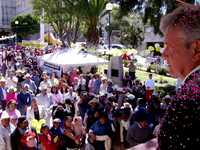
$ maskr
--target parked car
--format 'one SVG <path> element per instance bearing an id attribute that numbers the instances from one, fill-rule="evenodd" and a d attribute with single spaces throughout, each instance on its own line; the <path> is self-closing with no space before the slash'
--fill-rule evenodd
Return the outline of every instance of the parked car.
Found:
<path id="1" fill-rule="evenodd" d="M 96 51 L 100 53 L 102 53 L 108 51 L 109 51 L 109 45 L 107 44 L 103 44 L 105 45 L 99 45 Z M 118 49 L 119 50 L 124 49 L 127 47 L 121 44 L 111 44 L 110 49 Z"/>

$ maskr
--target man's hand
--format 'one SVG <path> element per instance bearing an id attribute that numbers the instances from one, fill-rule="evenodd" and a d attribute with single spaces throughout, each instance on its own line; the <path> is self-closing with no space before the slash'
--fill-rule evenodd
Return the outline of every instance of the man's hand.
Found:
<path id="1" fill-rule="evenodd" d="M 96 141 L 96 135 L 93 133 L 89 133 L 89 138 L 92 143 Z"/>

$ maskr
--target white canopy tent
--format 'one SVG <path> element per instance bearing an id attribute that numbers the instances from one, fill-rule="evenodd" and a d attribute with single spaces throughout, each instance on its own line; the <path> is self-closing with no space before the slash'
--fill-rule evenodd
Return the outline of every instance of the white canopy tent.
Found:
<path id="1" fill-rule="evenodd" d="M 57 51 L 56 52 L 44 55 L 39 58 L 41 66 L 48 63 L 48 66 L 52 65 L 51 66 L 51 68 L 54 68 L 54 64 L 56 66 L 60 66 L 63 70 L 64 71 L 68 69 L 73 67 L 84 66 L 92 66 L 104 64 L 107 64 L 108 62 L 107 60 L 103 59 L 91 54 L 89 54 L 85 52 L 78 52 L 75 50 L 69 49 L 65 50 L 67 49 L 63 50 Z"/>

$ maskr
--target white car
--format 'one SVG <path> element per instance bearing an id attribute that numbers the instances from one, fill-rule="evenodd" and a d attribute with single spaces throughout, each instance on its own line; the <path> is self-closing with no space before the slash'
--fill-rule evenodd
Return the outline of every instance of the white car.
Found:
<path id="1" fill-rule="evenodd" d="M 100 53 L 102 53 L 108 51 L 109 51 L 109 47 L 108 44 L 103 44 L 105 45 L 99 45 L 96 51 Z M 126 48 L 124 45 L 120 44 L 111 44 L 110 49 L 116 49 L 120 50 Z"/>

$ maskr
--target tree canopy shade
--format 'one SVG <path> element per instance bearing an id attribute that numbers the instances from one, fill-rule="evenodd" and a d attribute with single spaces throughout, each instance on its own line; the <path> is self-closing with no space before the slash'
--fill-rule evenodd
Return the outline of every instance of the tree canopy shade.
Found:
<path id="1" fill-rule="evenodd" d="M 138 13 L 129 13 L 125 16 L 122 16 L 121 17 L 119 8 L 114 8 L 112 11 L 112 20 L 110 28 L 108 26 L 107 30 L 110 30 L 111 33 L 113 29 L 114 30 L 120 30 L 121 34 L 120 38 L 120 42 L 125 45 L 135 48 L 139 45 L 140 45 L 143 40 L 144 36 L 144 26 L 141 17 Z"/>
<path id="2" fill-rule="evenodd" d="M 45 22 L 51 25 L 55 32 L 59 37 L 63 43 L 64 47 L 65 45 L 65 39 L 67 42 L 67 44 L 70 48 L 71 42 L 76 42 L 77 37 L 78 33 L 80 30 L 80 26 L 84 26 L 86 30 L 85 35 L 89 43 L 95 44 L 98 43 L 99 38 L 98 25 L 99 19 L 104 9 L 107 2 L 107 0 L 33 0 L 33 4 L 34 8 L 36 14 L 40 15 L 43 8 L 45 12 L 44 17 Z"/>
<path id="3" fill-rule="evenodd" d="M 78 10 L 77 8 L 79 14 L 78 15 L 84 20 L 82 20 L 85 24 L 87 29 L 86 33 L 86 37 L 89 43 L 91 43 L 95 45 L 99 42 L 99 31 L 98 26 L 100 18 L 102 15 L 108 1 L 106 0 L 79 0 L 79 3 L 78 1 L 77 6 Z"/>
<path id="4" fill-rule="evenodd" d="M 79 29 L 80 21 L 78 17 L 75 13 L 77 11 L 75 6 L 77 2 L 78 1 L 70 0 L 33 0 L 33 5 L 35 13 L 35 14 L 40 15 L 41 15 L 42 9 L 44 9 L 44 21 L 49 24 L 51 25 L 55 32 L 62 42 L 64 47 L 68 46 L 69 48 L 70 46 L 72 41 L 76 41 L 77 37 L 77 34 Z M 66 39 L 67 44 L 66 46 L 65 40 Z"/>
<path id="5" fill-rule="evenodd" d="M 159 28 L 160 20 L 163 15 L 172 11 L 176 8 L 177 8 L 179 4 L 180 3 L 175 0 L 121 0 L 120 4 L 121 12 L 122 15 L 126 15 L 128 12 L 137 11 L 143 14 L 143 22 L 146 24 L 148 24 L 154 27 L 154 32 L 156 33 L 160 32 Z M 182 1 L 193 4 L 196 1 L 194 0 L 182 0 Z"/>
<path id="6" fill-rule="evenodd" d="M 12 31 L 17 34 L 18 37 L 21 38 L 27 37 L 29 35 L 33 34 L 38 33 L 40 29 L 40 25 L 39 20 L 38 18 L 29 14 L 28 15 L 24 15 L 16 16 L 16 17 L 12 19 L 11 24 Z"/>

